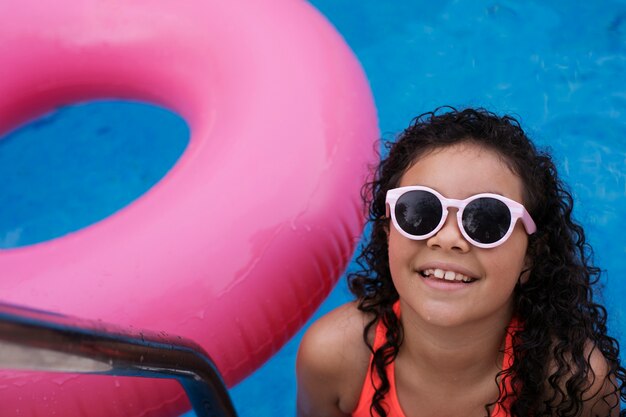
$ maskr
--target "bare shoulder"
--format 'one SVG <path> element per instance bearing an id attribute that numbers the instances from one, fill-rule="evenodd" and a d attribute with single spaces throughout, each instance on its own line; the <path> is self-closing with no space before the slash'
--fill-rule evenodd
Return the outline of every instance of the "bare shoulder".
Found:
<path id="1" fill-rule="evenodd" d="M 603 354 L 590 340 L 585 346 L 585 358 L 589 365 L 590 370 L 587 376 L 586 387 L 582 395 L 583 402 L 581 416 L 589 417 L 602 416 L 619 416 L 619 402 L 620 404 L 619 392 L 614 375 L 611 375 L 611 366 Z M 572 360 L 570 372 L 573 373 L 577 371 L 577 367 Z M 562 392 L 566 392 L 565 382 L 561 388 Z M 552 366 L 553 373 L 557 369 L 554 363 Z"/>
<path id="2" fill-rule="evenodd" d="M 315 416 L 347 416 L 356 406 L 369 363 L 370 353 L 363 340 L 363 330 L 368 321 L 364 313 L 357 309 L 356 303 L 352 302 L 341 306 L 317 320 L 307 329 L 299 348 L 297 362 L 298 396 L 298 415 L 302 417 Z"/>
<path id="3" fill-rule="evenodd" d="M 589 390 L 583 395 L 584 405 L 583 415 L 588 416 L 619 416 L 619 404 L 620 400 L 615 378 L 610 375 L 611 369 L 609 363 L 600 350 L 590 342 L 586 344 L 585 352 L 590 364 L 591 372 L 588 378 Z"/>

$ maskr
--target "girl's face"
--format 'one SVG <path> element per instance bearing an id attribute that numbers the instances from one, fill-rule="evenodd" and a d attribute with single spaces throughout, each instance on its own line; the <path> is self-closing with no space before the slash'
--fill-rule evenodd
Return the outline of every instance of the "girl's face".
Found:
<path id="1" fill-rule="evenodd" d="M 516 223 L 514 231 L 507 241 L 495 248 L 483 249 L 474 246 L 465 240 L 459 229 L 456 218 L 456 209 L 451 208 L 444 225 L 434 236 L 422 241 L 411 240 L 401 235 L 390 222 L 388 238 L 390 273 L 403 305 L 415 311 L 418 317 L 434 325 L 453 326 L 474 322 L 486 318 L 494 319 L 498 314 L 504 322 L 511 317 L 513 306 L 513 292 L 525 264 L 528 238 L 520 220 Z M 472 143 L 463 143 L 439 149 L 420 158 L 403 175 L 398 186 L 421 185 L 435 189 L 447 198 L 463 199 L 476 194 L 488 192 L 502 195 L 523 204 L 523 185 L 521 179 L 511 171 L 496 153 Z M 451 271 L 472 278 L 472 282 L 452 281 L 424 275 L 433 274 L 440 275 Z"/>

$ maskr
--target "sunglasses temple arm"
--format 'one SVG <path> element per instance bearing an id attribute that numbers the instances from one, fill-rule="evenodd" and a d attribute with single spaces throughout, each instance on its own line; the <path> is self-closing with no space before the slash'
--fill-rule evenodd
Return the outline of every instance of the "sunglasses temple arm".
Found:
<path id="1" fill-rule="evenodd" d="M 526 209 L 524 208 L 522 212 L 522 214 L 521 218 L 526 231 L 529 235 L 535 233 L 537 229 L 536 225 L 534 221 Z"/>

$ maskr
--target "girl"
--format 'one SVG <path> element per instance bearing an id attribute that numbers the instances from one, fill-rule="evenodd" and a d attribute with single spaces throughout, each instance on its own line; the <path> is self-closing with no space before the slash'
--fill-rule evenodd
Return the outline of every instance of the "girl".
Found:
<path id="1" fill-rule="evenodd" d="M 465 416 L 618 416 L 620 399 L 625 399 L 625 370 L 619 363 L 618 342 L 606 334 L 606 310 L 591 298 L 601 271 L 591 264 L 591 252 L 581 227 L 572 219 L 572 197 L 560 181 L 551 157 L 535 148 L 514 118 L 496 115 L 482 109 L 425 113 L 402 133 L 381 164 L 365 195 L 369 196 L 371 236 L 359 258 L 363 271 L 349 275 L 349 287 L 358 300 L 340 307 L 314 323 L 305 334 L 297 357 L 299 417 L 328 416 L 380 417 Z"/>

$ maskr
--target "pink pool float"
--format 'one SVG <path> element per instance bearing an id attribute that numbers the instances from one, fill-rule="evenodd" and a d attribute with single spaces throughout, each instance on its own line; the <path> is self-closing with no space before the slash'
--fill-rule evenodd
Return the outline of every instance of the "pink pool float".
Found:
<path id="1" fill-rule="evenodd" d="M 374 156 L 377 121 L 370 89 L 358 61 L 330 24 L 304 0 L 133 0 L 65 0 L 58 2 L 25 1 L 0 3 L 0 135 L 60 106 L 100 98 L 137 100 L 160 105 L 180 114 L 189 123 L 191 135 L 188 147 L 164 178 L 140 198 L 115 214 L 81 230 L 40 244 L 0 251 L 0 301 L 118 325 L 183 336 L 196 342 L 212 357 L 228 387 L 238 383 L 273 355 L 305 322 L 329 292 L 349 261 L 364 221 L 359 192 Z M 183 391 L 176 381 L 14 370 L 0 370 L 0 415 L 5 416 L 177 416 L 189 407 Z"/>

